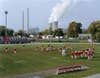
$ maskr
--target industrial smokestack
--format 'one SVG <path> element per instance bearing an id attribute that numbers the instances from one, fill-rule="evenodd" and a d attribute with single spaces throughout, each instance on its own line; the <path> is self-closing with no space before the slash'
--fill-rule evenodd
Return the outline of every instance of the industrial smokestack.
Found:
<path id="1" fill-rule="evenodd" d="M 24 32 L 24 10 L 22 13 L 22 29 Z"/>
<path id="2" fill-rule="evenodd" d="M 27 31 L 29 34 L 29 8 L 27 8 Z"/>

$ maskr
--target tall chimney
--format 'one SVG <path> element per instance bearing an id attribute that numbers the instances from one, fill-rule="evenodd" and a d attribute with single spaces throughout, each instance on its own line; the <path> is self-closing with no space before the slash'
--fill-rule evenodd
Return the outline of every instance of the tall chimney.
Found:
<path id="1" fill-rule="evenodd" d="M 22 13 L 22 29 L 24 32 L 24 10 Z"/>
<path id="2" fill-rule="evenodd" d="M 27 31 L 29 34 L 29 8 L 27 8 Z"/>

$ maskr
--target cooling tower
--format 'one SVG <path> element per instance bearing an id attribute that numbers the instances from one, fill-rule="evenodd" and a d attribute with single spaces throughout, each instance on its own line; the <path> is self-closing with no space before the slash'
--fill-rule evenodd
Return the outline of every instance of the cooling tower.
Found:
<path id="1" fill-rule="evenodd" d="M 52 27 L 53 31 L 57 29 L 58 29 L 58 21 L 54 21 L 52 24 L 53 29 Z"/>
<path id="2" fill-rule="evenodd" d="M 54 30 L 58 29 L 58 21 L 53 21 L 55 22 L 49 23 L 49 29 L 51 26 L 53 32 Z"/>

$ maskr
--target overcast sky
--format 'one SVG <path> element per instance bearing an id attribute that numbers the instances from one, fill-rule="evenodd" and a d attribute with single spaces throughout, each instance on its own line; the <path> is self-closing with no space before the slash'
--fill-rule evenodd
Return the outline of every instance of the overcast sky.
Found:
<path id="1" fill-rule="evenodd" d="M 22 29 L 22 11 L 24 11 L 26 15 L 27 9 L 28 7 L 30 10 L 30 27 L 39 27 L 41 31 L 42 30 L 46 28 L 47 28 L 48 24 L 48 19 L 51 13 L 52 9 L 55 5 L 61 1 L 62 0 L 0 0 L 0 25 L 5 25 L 5 16 L 4 11 L 7 10 L 8 12 L 8 28 L 13 28 L 11 29 L 17 30 Z M 77 4 L 74 8 L 69 11 L 71 12 L 66 12 L 64 16 L 59 21 L 59 26 L 62 28 L 66 28 L 70 22 L 74 21 L 81 22 L 82 22 L 83 26 L 83 28 L 87 28 L 87 27 L 92 21 L 96 20 L 100 20 L 100 0 L 92 0 L 94 1 L 85 2 L 81 2 Z M 27 23 L 26 22 L 27 20 L 25 19 L 25 25 L 25 27 Z M 27 17 L 25 15 L 25 18 Z"/>

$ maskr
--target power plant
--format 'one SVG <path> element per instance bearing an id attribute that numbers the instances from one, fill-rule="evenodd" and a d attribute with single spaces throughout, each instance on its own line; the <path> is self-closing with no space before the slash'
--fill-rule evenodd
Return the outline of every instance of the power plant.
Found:
<path id="1" fill-rule="evenodd" d="M 49 28 L 52 28 L 52 31 L 56 30 L 57 28 L 58 30 L 58 21 L 54 21 L 54 22 L 49 23 Z"/>

